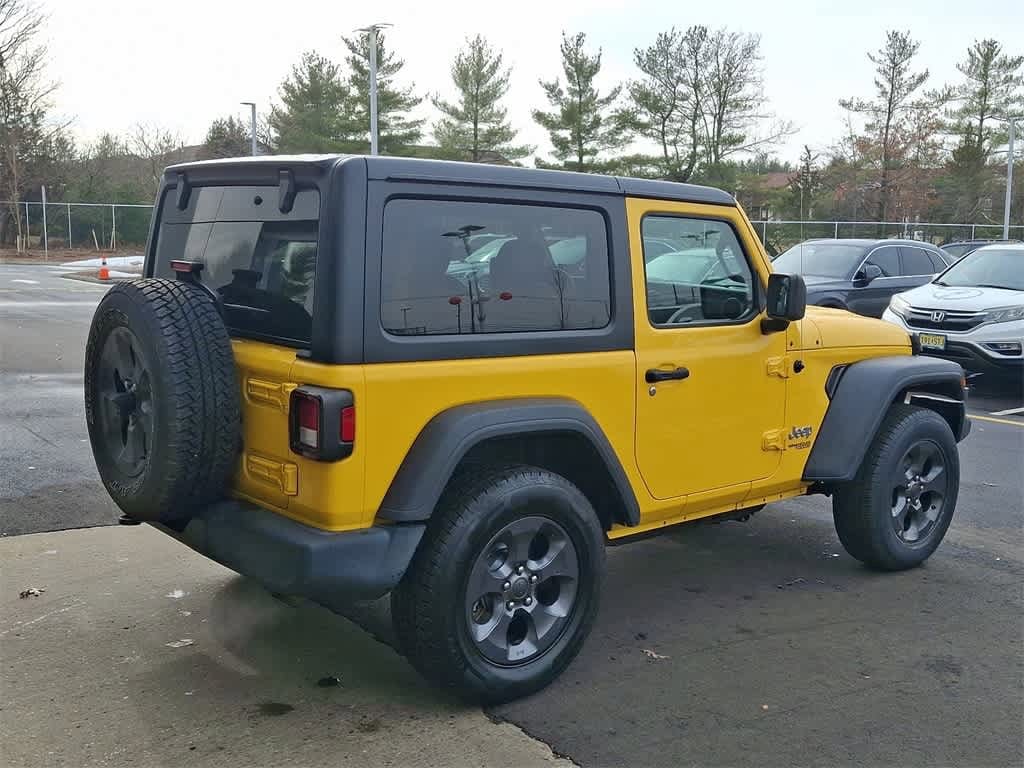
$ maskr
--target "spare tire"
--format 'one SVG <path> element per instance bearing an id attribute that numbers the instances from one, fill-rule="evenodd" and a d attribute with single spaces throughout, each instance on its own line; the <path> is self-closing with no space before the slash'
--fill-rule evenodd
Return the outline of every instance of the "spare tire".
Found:
<path id="1" fill-rule="evenodd" d="M 132 519 L 170 523 L 186 519 L 199 508 L 223 496 L 236 464 L 240 442 L 240 413 L 238 384 L 229 334 L 212 298 L 200 285 L 164 279 L 144 279 L 116 284 L 105 295 L 94 314 L 87 342 L 84 375 L 86 418 L 94 459 L 103 483 L 115 503 Z"/>

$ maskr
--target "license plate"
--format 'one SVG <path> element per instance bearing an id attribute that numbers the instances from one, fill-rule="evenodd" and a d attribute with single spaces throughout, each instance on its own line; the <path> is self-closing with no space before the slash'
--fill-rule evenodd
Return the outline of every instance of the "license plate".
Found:
<path id="1" fill-rule="evenodd" d="M 944 350 L 946 345 L 946 336 L 939 334 L 927 334 L 923 333 L 918 336 L 920 346 L 923 348 L 939 350 Z"/>

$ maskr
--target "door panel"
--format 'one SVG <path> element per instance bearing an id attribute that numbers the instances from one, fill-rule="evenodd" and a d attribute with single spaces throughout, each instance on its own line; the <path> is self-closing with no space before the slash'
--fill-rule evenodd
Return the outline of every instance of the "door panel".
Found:
<path id="1" fill-rule="evenodd" d="M 786 333 L 761 334 L 759 303 L 769 269 L 737 210 L 719 207 L 629 199 L 627 203 L 634 279 L 637 421 L 635 448 L 639 470 L 652 496 L 661 500 L 701 493 L 702 505 L 735 496 L 736 486 L 771 476 L 779 465 L 781 452 L 764 448 L 765 433 L 784 428 L 786 379 L 769 371 L 770 363 L 777 371 L 786 369 Z M 643 236 L 672 240 L 678 249 L 646 261 L 642 258 Z"/>

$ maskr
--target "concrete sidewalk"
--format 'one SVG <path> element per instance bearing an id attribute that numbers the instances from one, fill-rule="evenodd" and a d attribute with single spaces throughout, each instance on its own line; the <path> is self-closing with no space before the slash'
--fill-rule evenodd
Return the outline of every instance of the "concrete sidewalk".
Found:
<path id="1" fill-rule="evenodd" d="M 68 531 L 0 539 L 0 764 L 7 766 L 69 765 L 202 766 L 481 766 L 507 764 L 570 767 L 542 744 L 510 725 L 492 722 L 481 712 L 427 686 L 396 652 L 344 619 L 307 603 L 293 605 L 274 598 L 251 582 L 199 556 L 147 526 Z M 32 586 L 46 590 L 40 596 L 19 599 L 19 592 Z M 341 684 L 323 687 L 319 681 L 335 676 Z"/>

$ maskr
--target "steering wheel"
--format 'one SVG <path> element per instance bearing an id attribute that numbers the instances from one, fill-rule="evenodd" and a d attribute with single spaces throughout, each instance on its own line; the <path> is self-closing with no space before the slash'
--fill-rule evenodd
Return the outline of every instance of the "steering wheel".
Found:
<path id="1" fill-rule="evenodd" d="M 703 319 L 703 313 L 701 305 L 689 305 L 691 306 L 680 307 L 667 319 L 666 324 L 683 324 L 701 320 Z"/>

